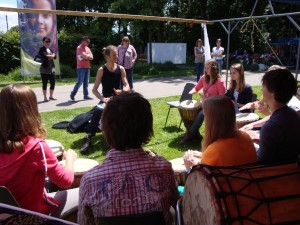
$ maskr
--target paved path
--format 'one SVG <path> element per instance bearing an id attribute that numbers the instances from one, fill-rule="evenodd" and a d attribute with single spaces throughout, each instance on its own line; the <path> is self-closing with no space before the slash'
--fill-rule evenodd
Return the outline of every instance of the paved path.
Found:
<path id="1" fill-rule="evenodd" d="M 187 77 L 168 77 L 148 79 L 139 79 L 134 82 L 134 87 L 136 91 L 142 94 L 145 98 L 149 99 L 154 98 L 171 96 L 180 95 L 186 82 L 191 82 L 196 84 L 196 77 L 192 76 Z M 83 92 L 81 87 L 75 97 L 75 102 L 70 101 L 70 92 L 72 91 L 75 84 L 69 85 L 56 86 L 55 90 L 54 95 L 57 100 L 44 103 L 43 98 L 41 87 L 39 88 L 33 88 L 37 96 L 38 102 L 38 107 L 40 112 L 68 109 L 92 106 L 96 105 L 99 101 L 91 92 L 93 84 L 89 84 L 90 96 L 94 98 L 93 100 L 83 100 Z M 253 85 L 260 85 L 260 80 L 264 73 L 256 73 L 246 72 L 245 77 L 248 84 Z M 224 70 L 223 75 L 224 82 L 226 77 Z"/>

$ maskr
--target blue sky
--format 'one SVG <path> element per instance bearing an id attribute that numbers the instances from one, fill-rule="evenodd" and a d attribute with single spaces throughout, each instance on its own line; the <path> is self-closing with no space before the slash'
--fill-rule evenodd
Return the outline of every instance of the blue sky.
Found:
<path id="1" fill-rule="evenodd" d="M 0 32 L 6 32 L 7 30 L 6 15 L 7 17 L 8 25 L 8 29 L 9 29 L 14 26 L 18 25 L 18 17 L 17 13 L 13 12 L 8 12 L 0 11 Z M 17 0 L 0 0 L 0 6 L 3 7 L 17 7 Z"/>

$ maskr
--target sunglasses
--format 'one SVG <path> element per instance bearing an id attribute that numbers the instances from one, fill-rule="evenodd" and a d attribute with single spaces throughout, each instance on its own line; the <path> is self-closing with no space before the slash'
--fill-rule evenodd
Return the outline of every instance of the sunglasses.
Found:
<path id="1" fill-rule="evenodd" d="M 50 41 L 45 41 L 45 43 L 50 43 Z"/>

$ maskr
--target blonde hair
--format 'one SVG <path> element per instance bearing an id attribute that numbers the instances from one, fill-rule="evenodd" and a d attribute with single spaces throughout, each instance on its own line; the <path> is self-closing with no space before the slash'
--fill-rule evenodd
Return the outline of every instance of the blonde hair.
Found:
<path id="1" fill-rule="evenodd" d="M 223 96 L 211 96 L 206 99 L 203 104 L 204 115 L 205 125 L 205 134 L 204 138 L 202 142 L 202 149 L 203 151 L 211 144 L 221 138 L 226 138 L 235 137 L 238 133 L 236 126 L 236 116 L 234 106 L 230 98 Z"/>
<path id="2" fill-rule="evenodd" d="M 23 85 L 15 85 L 11 84 L 3 88 L 0 93 L 0 119 L 1 117 L 0 126 L 0 153 L 10 153 L 14 151 L 14 149 L 21 151 L 25 150 L 24 149 L 24 143 L 20 140 L 25 137 L 32 136 L 42 138 L 46 137 L 46 131 L 41 121 L 40 115 L 38 111 L 36 95 L 30 87 Z"/>
<path id="3" fill-rule="evenodd" d="M 239 63 L 238 63 L 231 65 L 230 69 L 235 69 L 239 74 L 239 79 L 238 84 L 236 80 L 232 80 L 231 78 L 229 90 L 230 89 L 233 93 L 237 86 L 239 87 L 237 91 L 240 92 L 245 88 L 246 84 L 245 82 L 244 69 L 243 65 Z"/>

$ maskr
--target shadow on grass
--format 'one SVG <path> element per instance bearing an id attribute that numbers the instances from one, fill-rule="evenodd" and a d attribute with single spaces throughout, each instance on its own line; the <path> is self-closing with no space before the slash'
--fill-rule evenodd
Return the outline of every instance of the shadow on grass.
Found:
<path id="1" fill-rule="evenodd" d="M 175 133 L 185 131 L 183 129 L 178 127 L 179 126 L 167 126 L 162 128 L 163 130 L 164 131 L 170 133 Z"/>
<path id="2" fill-rule="evenodd" d="M 82 155 L 78 158 L 83 158 L 96 159 L 100 157 L 104 157 L 110 149 L 106 143 L 103 137 L 102 133 L 97 133 L 96 135 L 92 137 L 92 146 L 89 151 L 88 154 L 83 155 L 81 154 Z M 83 139 L 86 135 L 86 133 L 84 132 L 82 132 L 82 138 L 78 139 L 73 142 L 72 141 L 71 148 L 76 149 L 81 149 L 81 148 L 83 144 Z"/>

